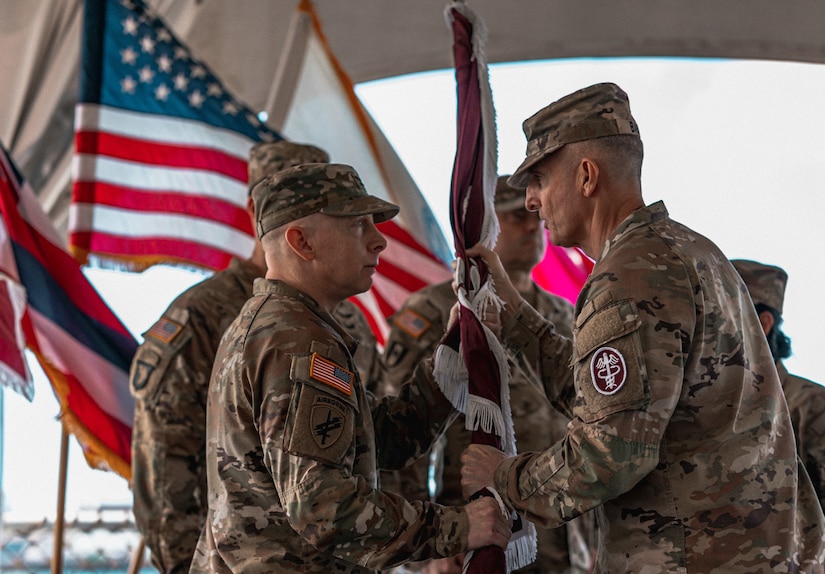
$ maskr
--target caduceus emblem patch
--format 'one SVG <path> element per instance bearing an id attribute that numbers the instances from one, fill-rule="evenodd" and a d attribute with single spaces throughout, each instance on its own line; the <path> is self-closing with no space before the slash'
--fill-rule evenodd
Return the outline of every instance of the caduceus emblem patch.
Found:
<path id="1" fill-rule="evenodd" d="M 605 395 L 613 395 L 626 383 L 627 371 L 625 361 L 623 356 L 617 349 L 610 347 L 602 347 L 595 352 L 592 358 L 590 366 L 592 383 L 598 392 Z"/>

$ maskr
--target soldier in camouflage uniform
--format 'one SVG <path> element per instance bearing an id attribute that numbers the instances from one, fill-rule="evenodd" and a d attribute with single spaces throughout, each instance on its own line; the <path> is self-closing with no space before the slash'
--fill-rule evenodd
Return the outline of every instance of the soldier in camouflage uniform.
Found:
<path id="1" fill-rule="evenodd" d="M 806 468 L 819 498 L 821 506 L 825 509 L 825 387 L 812 381 L 789 373 L 781 360 L 792 355 L 790 341 L 780 328 L 782 320 L 784 297 L 788 276 L 784 270 L 778 267 L 747 260 L 731 260 L 734 266 L 744 280 L 754 304 L 778 371 L 795 433 L 798 454 Z"/>
<path id="2" fill-rule="evenodd" d="M 543 256 L 546 246 L 545 232 L 537 215 L 525 209 L 525 190 L 507 185 L 505 176 L 498 177 L 495 195 L 495 208 L 500 228 L 495 248 L 510 279 L 524 298 L 548 320 L 555 324 L 559 332 L 570 338 L 572 334 L 573 307 L 568 301 L 544 290 L 531 279 L 531 272 Z M 457 300 L 450 280 L 420 290 L 412 294 L 391 320 L 391 328 L 385 347 L 382 382 L 389 387 L 385 394 L 394 394 L 413 371 L 418 363 L 432 355 L 445 331 L 450 311 Z M 543 450 L 565 436 L 569 419 L 550 406 L 539 383 L 532 380 L 511 362 L 510 402 L 518 452 Z M 458 504 L 464 500 L 460 482 L 460 455 L 471 442 L 471 433 L 464 428 L 464 415 L 459 415 L 457 421 L 449 427 L 434 454 L 435 501 L 444 504 Z M 534 563 L 519 570 L 524 573 L 548 574 L 571 571 L 571 557 L 569 552 L 566 526 L 555 529 L 540 529 L 538 533 L 538 557 Z M 428 487 L 430 456 L 425 456 L 400 472 L 399 493 L 413 499 L 426 500 L 431 498 Z M 584 555 L 584 559 L 574 571 L 585 572 L 589 562 L 587 549 L 577 545 L 573 550 L 576 557 Z M 461 566 L 460 562 L 452 567 L 460 573 Z M 584 536 L 576 536 L 573 541 L 584 541 Z"/>
<path id="3" fill-rule="evenodd" d="M 264 247 L 268 269 L 266 278 L 255 280 L 254 294 L 225 333 L 216 356 L 207 405 L 207 457 L 209 517 L 192 564 L 192 572 L 368 572 L 416 559 L 447 556 L 485 545 L 505 546 L 509 538 L 509 523 L 494 501 L 477 501 L 462 507 L 446 507 L 426 502 L 412 502 L 378 489 L 378 467 L 399 468 L 428 448 L 431 441 L 454 417 L 453 409 L 432 379 L 431 365 L 425 364 L 415 372 L 416 384 L 403 386 L 399 395 L 371 403 L 352 360 L 356 343 L 330 314 L 339 301 L 370 288 L 380 252 L 387 243 L 374 224 L 391 219 L 399 208 L 367 194 L 352 167 L 336 164 L 304 164 L 266 178 L 254 188 L 258 233 Z"/>
<path id="4" fill-rule="evenodd" d="M 161 573 L 187 572 L 206 516 L 205 431 L 205 408 L 208 383 L 216 350 L 222 334 L 251 294 L 254 279 L 265 275 L 266 268 L 262 247 L 257 242 L 252 255 L 248 260 L 233 259 L 228 268 L 195 285 L 176 298 L 163 315 L 144 335 L 144 341 L 134 357 L 130 376 L 132 392 L 136 399 L 132 451 L 134 510 L 137 525 L 150 549 L 152 561 Z M 250 187 L 269 173 L 302 163 L 328 160 L 326 153 L 315 147 L 281 141 L 273 143 L 259 143 L 251 148 L 248 169 Z M 363 330 L 350 332 L 365 339 L 359 358 L 363 364 L 373 363 L 375 353 L 374 339 L 360 312 L 353 304 L 345 303 L 339 312 L 351 328 Z M 255 217 L 250 198 L 248 206 L 251 218 Z"/>
<path id="5" fill-rule="evenodd" d="M 467 253 L 483 256 L 493 269 L 498 294 L 505 300 L 502 340 L 542 377 L 548 396 L 572 418 L 566 437 L 545 451 L 506 457 L 496 449 L 472 444 L 462 456 L 462 486 L 467 494 L 489 485 L 525 517 L 552 528 L 592 509 L 597 509 L 599 542 L 595 572 L 822 572 L 825 559 L 825 521 L 810 480 L 797 458 L 790 418 L 774 364 L 748 293 L 732 265 L 712 242 L 669 218 L 663 202 L 645 206 L 641 194 L 642 143 L 625 93 L 615 84 L 599 84 L 576 92 L 550 105 L 524 122 L 528 156 L 509 181 L 527 188 L 527 208 L 539 211 L 555 245 L 581 247 L 596 263 L 576 303 L 573 340 L 566 338 L 518 296 L 493 252 L 479 245 Z"/>

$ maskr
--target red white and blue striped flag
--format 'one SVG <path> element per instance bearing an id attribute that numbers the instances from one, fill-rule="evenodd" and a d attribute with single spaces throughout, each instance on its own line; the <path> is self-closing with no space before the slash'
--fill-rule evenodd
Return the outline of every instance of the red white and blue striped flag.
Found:
<path id="1" fill-rule="evenodd" d="M 61 406 L 61 420 L 66 430 L 76 436 L 90 465 L 99 468 L 112 470 L 129 480 L 131 455 L 130 446 L 134 403 L 129 391 L 128 372 L 138 343 L 102 299 L 83 274 L 78 264 L 64 248 L 56 231 L 4 148 L 0 145 L 0 210 L 3 216 L 0 228 L 0 272 L 15 292 L 11 306 L 23 311 L 9 315 L 4 311 L 1 317 L 4 331 L 19 333 L 26 346 L 34 353 L 51 383 Z M 5 345 L 0 360 L 7 365 L 17 364 L 19 373 L 19 357 L 14 356 L 15 349 Z M 19 319 L 19 323 L 11 324 L 12 319 Z"/>
<path id="2" fill-rule="evenodd" d="M 251 254 L 254 242 L 247 209 L 247 161 L 249 148 L 257 141 L 281 139 L 279 134 L 262 123 L 252 111 L 232 96 L 204 64 L 193 58 L 162 21 L 139 0 L 86 0 L 80 93 L 75 116 L 75 153 L 69 227 L 70 249 L 83 264 L 90 257 L 131 270 L 140 270 L 157 263 L 181 264 L 216 270 L 225 268 L 233 256 L 245 258 Z"/>

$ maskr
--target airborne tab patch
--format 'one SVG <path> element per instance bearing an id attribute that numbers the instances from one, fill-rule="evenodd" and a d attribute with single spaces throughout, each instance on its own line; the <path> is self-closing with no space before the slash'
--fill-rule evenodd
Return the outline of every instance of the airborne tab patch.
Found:
<path id="1" fill-rule="evenodd" d="M 410 309 L 405 309 L 395 318 L 394 323 L 400 328 L 416 339 L 417 339 L 428 330 L 432 323 L 416 312 Z"/>
<path id="2" fill-rule="evenodd" d="M 598 392 L 604 395 L 613 395 L 621 389 L 627 378 L 627 369 L 623 355 L 617 349 L 610 347 L 600 347 L 593 355 L 590 366 L 592 381 L 594 386 Z"/>
<path id="3" fill-rule="evenodd" d="M 182 325 L 165 317 L 162 317 L 146 332 L 145 336 L 150 336 L 168 344 L 180 333 L 183 327 Z"/>
<path id="4" fill-rule="evenodd" d="M 348 395 L 352 394 L 352 385 L 354 374 L 333 362 L 313 352 L 311 359 L 309 374 L 311 378 L 330 386 Z"/>

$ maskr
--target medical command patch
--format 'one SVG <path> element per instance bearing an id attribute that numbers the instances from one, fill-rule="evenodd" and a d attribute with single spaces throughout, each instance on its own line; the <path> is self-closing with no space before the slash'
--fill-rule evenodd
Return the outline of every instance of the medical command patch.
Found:
<path id="1" fill-rule="evenodd" d="M 309 374 L 311 378 L 330 386 L 348 395 L 352 394 L 353 373 L 347 370 L 333 362 L 313 352 L 311 359 Z"/>
<path id="2" fill-rule="evenodd" d="M 621 389 L 627 378 L 627 370 L 624 358 L 620 352 L 614 348 L 610 347 L 600 347 L 593 355 L 590 366 L 592 381 L 594 386 L 598 392 L 604 395 L 612 395 Z"/>

